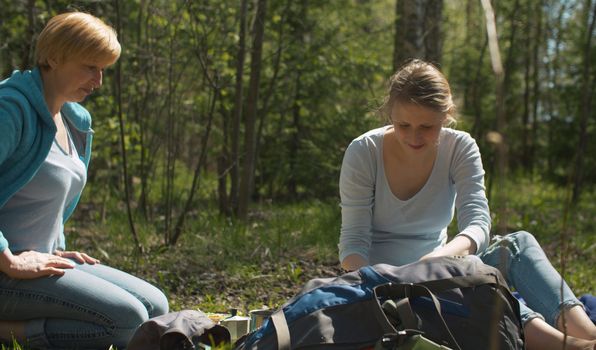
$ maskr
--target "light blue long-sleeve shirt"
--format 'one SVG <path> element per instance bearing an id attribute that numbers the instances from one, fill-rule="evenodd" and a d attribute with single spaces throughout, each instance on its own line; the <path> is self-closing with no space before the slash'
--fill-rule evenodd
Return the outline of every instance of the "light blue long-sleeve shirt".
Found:
<path id="1" fill-rule="evenodd" d="M 471 238 L 476 244 L 479 253 L 489 245 L 490 215 L 484 187 L 484 172 L 479 150 L 473 138 L 467 133 L 443 127 L 440 133 L 437 157 L 427 182 L 413 197 L 405 201 L 397 198 L 390 189 L 385 173 L 383 161 L 383 136 L 391 126 L 386 126 L 368 132 L 353 140 L 346 150 L 342 164 L 339 187 L 341 200 L 342 220 L 339 248 L 340 261 L 352 254 L 358 254 L 367 260 L 369 264 L 386 263 L 399 266 L 415 261 L 426 254 L 443 246 L 447 240 L 447 228 L 454 216 L 454 209 L 457 209 L 459 234 Z"/>

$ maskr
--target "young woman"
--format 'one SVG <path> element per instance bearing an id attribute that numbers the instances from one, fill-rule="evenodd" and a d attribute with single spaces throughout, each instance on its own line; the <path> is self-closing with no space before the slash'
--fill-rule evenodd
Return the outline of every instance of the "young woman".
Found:
<path id="1" fill-rule="evenodd" d="M 522 319 L 529 349 L 561 349 L 564 337 L 561 313 L 565 315 L 568 337 L 568 349 L 592 349 L 596 344 L 596 329 L 585 313 L 580 303 L 565 283 L 563 295 L 559 292 L 561 279 L 532 235 L 524 231 L 497 238 L 497 242 L 489 247 L 490 216 L 484 185 L 484 172 L 478 147 L 471 135 L 446 127 L 454 122 L 455 107 L 448 82 L 435 66 L 419 60 L 412 60 L 391 77 L 388 93 L 381 110 L 390 117 L 391 124 L 368 132 L 353 140 L 346 150 L 341 170 L 340 187 L 342 218 L 339 252 L 341 264 L 346 270 L 353 270 L 369 264 L 385 263 L 399 266 L 432 256 L 477 254 L 486 264 L 499 267 L 511 285 L 517 289 L 529 305 L 521 305 Z M 447 244 L 447 228 L 454 215 L 456 208 L 459 233 Z M 504 248 L 507 259 L 501 264 L 501 253 Z"/>
<path id="2" fill-rule="evenodd" d="M 112 343 L 122 349 L 137 327 L 150 317 L 161 315 L 168 311 L 167 299 L 161 291 L 144 281 L 118 270 L 103 265 L 85 253 L 65 250 L 64 223 L 75 208 L 86 181 L 93 132 L 89 113 L 78 103 L 102 85 L 103 69 L 117 61 L 121 50 L 114 30 L 99 19 L 89 14 L 73 12 L 53 17 L 39 36 L 36 49 L 37 67 L 32 70 L 15 71 L 10 78 L 0 82 L 0 308 L 0 338 L 8 340 L 14 337 L 33 348 L 56 349 L 107 349 Z"/>

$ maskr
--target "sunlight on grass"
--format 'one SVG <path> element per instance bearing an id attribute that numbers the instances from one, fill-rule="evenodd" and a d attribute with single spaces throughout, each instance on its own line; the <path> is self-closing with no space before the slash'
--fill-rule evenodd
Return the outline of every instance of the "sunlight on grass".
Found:
<path id="1" fill-rule="evenodd" d="M 245 223 L 221 216 L 213 203 L 205 202 L 190 215 L 180 240 L 175 247 L 164 247 L 160 221 L 148 223 L 137 218 L 137 226 L 147 253 L 143 258 L 132 254 L 132 245 L 125 214 L 122 210 L 111 210 L 106 223 L 77 226 L 70 240 L 74 246 L 101 256 L 100 249 L 108 253 L 110 258 L 103 257 L 104 262 L 139 275 L 162 288 L 170 298 L 170 305 L 173 310 L 198 307 L 204 311 L 225 311 L 232 306 L 246 312 L 250 308 L 278 306 L 295 293 L 308 279 L 342 273 L 338 266 L 337 249 L 341 218 L 339 201 L 331 199 L 326 201 L 313 200 L 296 203 L 277 203 L 268 201 L 252 206 L 249 221 Z M 508 228 L 510 232 L 525 230 L 535 234 L 555 266 L 559 269 L 562 255 L 561 238 L 563 214 L 566 192 L 562 189 L 542 181 L 519 180 L 511 182 L 507 188 Z M 596 192 L 587 192 L 571 214 L 568 227 L 563 237 L 568 238 L 565 277 L 577 294 L 594 292 L 593 278 L 596 220 L 593 214 L 596 210 Z M 493 230 L 498 224 L 497 208 L 491 207 L 493 214 Z M 457 233 L 454 222 L 449 230 L 451 236 Z M 109 237 L 100 241 L 90 238 L 103 236 Z"/>

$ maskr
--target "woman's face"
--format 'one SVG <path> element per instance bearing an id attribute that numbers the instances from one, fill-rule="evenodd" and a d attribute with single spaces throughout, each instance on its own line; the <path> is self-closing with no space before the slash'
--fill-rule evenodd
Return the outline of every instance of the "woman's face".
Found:
<path id="1" fill-rule="evenodd" d="M 429 108 L 412 103 L 404 103 L 396 102 L 393 106 L 391 114 L 391 119 L 393 123 L 396 137 L 398 142 L 403 148 L 405 152 L 413 154 L 420 154 L 435 150 L 438 144 L 439 136 L 441 129 L 446 117 L 446 115 Z"/>
<path id="2" fill-rule="evenodd" d="M 71 102 L 81 102 L 95 89 L 99 88 L 102 84 L 103 72 L 104 66 L 93 62 L 65 61 L 65 62 L 51 66 L 57 92 L 65 100 Z"/>

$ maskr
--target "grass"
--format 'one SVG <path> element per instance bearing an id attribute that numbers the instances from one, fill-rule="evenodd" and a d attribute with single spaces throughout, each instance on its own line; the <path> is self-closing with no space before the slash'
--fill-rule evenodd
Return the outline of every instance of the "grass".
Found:
<path id="1" fill-rule="evenodd" d="M 160 224 L 137 224 L 141 240 L 147 250 L 143 256 L 132 254 L 133 246 L 125 212 L 115 205 L 110 207 L 106 222 L 102 223 L 97 220 L 92 206 L 70 223 L 69 242 L 71 248 L 87 252 L 101 259 L 104 263 L 137 275 L 159 286 L 169 296 L 171 310 L 198 309 L 207 312 L 224 312 L 235 307 L 242 315 L 255 308 L 277 307 L 294 295 L 305 282 L 312 278 L 333 276 L 342 273 L 336 257 L 341 215 L 337 200 L 320 201 L 312 200 L 298 203 L 284 203 L 266 202 L 253 206 L 249 222 L 245 224 L 220 216 L 215 208 L 204 205 L 188 220 L 186 229 L 176 247 L 163 248 Z M 565 228 L 563 216 L 567 191 L 541 181 L 516 181 L 508 184 L 507 220 L 510 231 L 527 230 L 536 236 L 557 269 L 561 271 L 563 259 L 565 263 L 565 278 L 577 295 L 595 292 L 595 272 L 596 191 L 588 191 L 570 214 Z M 494 215 L 493 226 L 497 228 L 498 216 Z"/>
<path id="2" fill-rule="evenodd" d="M 108 225 L 75 226 L 72 245 L 98 256 L 106 263 L 141 276 L 161 287 L 169 297 L 172 309 L 199 308 L 204 311 L 217 312 L 237 308 L 242 314 L 253 308 L 276 307 L 294 293 L 299 286 L 314 276 L 340 274 L 337 262 L 336 244 L 339 235 L 340 213 L 337 203 L 329 202 L 311 201 L 307 203 L 276 205 L 264 204 L 255 208 L 247 225 L 219 216 L 213 208 L 200 212 L 189 224 L 178 245 L 166 249 L 161 244 L 163 238 L 146 227 L 140 229 L 142 242 L 147 248 L 148 253 L 142 257 L 131 255 L 132 241 L 128 232 L 125 214 L 119 213 L 111 216 Z M 105 234 L 107 239 L 98 239 Z"/>
<path id="3" fill-rule="evenodd" d="M 143 256 L 131 256 L 132 242 L 123 210 L 110 211 L 107 223 L 82 224 L 86 221 L 79 218 L 71 235 L 71 245 L 100 257 L 106 263 L 141 276 L 163 288 L 169 297 L 172 309 L 198 308 L 204 311 L 214 312 L 237 308 L 241 313 L 257 307 L 276 307 L 293 295 L 309 278 L 330 276 L 341 273 L 337 260 L 337 245 L 341 216 L 338 200 L 312 200 L 298 203 L 285 203 L 265 202 L 254 206 L 248 223 L 244 224 L 219 215 L 216 209 L 206 205 L 198 210 L 189 221 L 179 243 L 176 247 L 163 248 L 160 228 L 155 225 L 139 225 L 141 239 L 148 252 Z M 518 180 L 507 184 L 507 219 L 509 231 L 527 230 L 536 236 L 557 269 L 562 270 L 562 260 L 565 260 L 565 278 L 577 294 L 594 293 L 594 259 L 596 222 L 596 194 L 593 190 L 585 193 L 582 200 L 569 215 L 567 227 L 563 227 L 563 214 L 568 191 L 542 181 Z M 493 230 L 501 218 L 493 213 Z M 450 234 L 456 233 L 454 227 L 450 227 Z"/>

